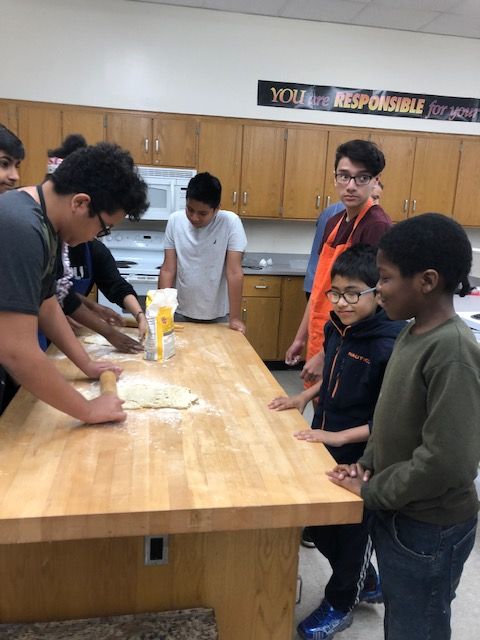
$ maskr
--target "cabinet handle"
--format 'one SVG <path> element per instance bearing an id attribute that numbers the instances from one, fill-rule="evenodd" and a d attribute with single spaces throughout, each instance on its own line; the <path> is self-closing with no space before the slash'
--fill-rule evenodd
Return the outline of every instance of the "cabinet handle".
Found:
<path id="1" fill-rule="evenodd" d="M 255 285 L 254 289 L 268 289 L 268 285 Z"/>
<path id="2" fill-rule="evenodd" d="M 157 139 L 155 139 L 155 152 L 158 153 L 159 151 L 159 140 Z"/>
<path id="3" fill-rule="evenodd" d="M 316 198 L 316 209 L 320 209 L 321 199 L 320 195 L 317 195 Z"/>
<path id="4" fill-rule="evenodd" d="M 245 190 L 243 193 L 243 204 L 246 205 L 247 205 L 248 194 Z"/>
<path id="5" fill-rule="evenodd" d="M 232 203 L 235 204 L 237 203 L 237 191 L 233 191 L 232 196 Z"/>
<path id="6" fill-rule="evenodd" d="M 416 202 L 415 198 L 412 202 L 412 212 L 415 213 L 416 211 Z"/>
<path id="7" fill-rule="evenodd" d="M 149 141 L 147 137 L 144 141 L 144 145 L 145 151 L 146 152 L 148 153 L 149 149 Z"/>
<path id="8" fill-rule="evenodd" d="M 327 196 L 325 202 L 325 207 L 326 207 L 330 206 L 331 198 L 331 196 Z"/>
<path id="9" fill-rule="evenodd" d="M 409 200 L 407 199 L 404 200 L 403 212 L 406 213 L 408 212 Z"/>
<path id="10" fill-rule="evenodd" d="M 245 324 L 246 323 L 247 311 L 247 309 L 245 305 L 242 309 L 242 320 Z"/>

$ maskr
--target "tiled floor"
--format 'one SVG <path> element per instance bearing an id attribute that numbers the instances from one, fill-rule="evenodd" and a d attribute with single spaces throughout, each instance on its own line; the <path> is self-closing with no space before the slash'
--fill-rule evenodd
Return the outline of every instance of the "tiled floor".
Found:
<path id="1" fill-rule="evenodd" d="M 478 640 L 480 636 L 480 599 L 478 591 L 480 584 L 480 535 L 478 535 L 475 547 L 466 564 L 453 606 L 452 623 L 452 640 Z M 318 605 L 323 595 L 323 589 L 330 574 L 329 564 L 316 549 L 307 549 L 300 547 L 299 571 L 303 584 L 301 602 L 296 606 L 296 625 Z M 338 635 L 338 640 L 383 640 L 383 606 L 363 604 L 356 608 L 353 626 Z M 302 387 L 298 371 L 273 371 L 272 373 L 288 394 L 297 393 Z M 311 420 L 311 410 L 309 407 L 304 414 L 309 423 Z M 292 640 L 297 640 L 298 636 L 295 632 Z M 477 486 L 480 491 L 480 480 Z"/>

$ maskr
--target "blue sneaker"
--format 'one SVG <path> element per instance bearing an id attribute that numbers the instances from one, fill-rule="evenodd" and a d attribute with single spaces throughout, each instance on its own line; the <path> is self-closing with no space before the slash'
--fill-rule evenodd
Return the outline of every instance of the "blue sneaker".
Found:
<path id="1" fill-rule="evenodd" d="M 333 638 L 335 634 L 348 628 L 353 623 L 353 615 L 352 611 L 346 613 L 336 610 L 324 599 L 318 608 L 314 610 L 311 614 L 298 625 L 297 631 L 303 640 L 329 640 Z"/>
<path id="2" fill-rule="evenodd" d="M 373 589 L 367 589 L 364 587 L 359 595 L 359 603 L 379 604 L 383 603 L 383 597 L 381 585 L 378 575 L 376 577 L 375 585 Z"/>

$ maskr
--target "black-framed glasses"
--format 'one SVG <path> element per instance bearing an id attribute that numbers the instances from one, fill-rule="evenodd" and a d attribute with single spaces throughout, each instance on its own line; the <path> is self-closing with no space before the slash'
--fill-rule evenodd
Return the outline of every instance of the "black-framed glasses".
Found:
<path id="1" fill-rule="evenodd" d="M 104 221 L 99 212 L 96 211 L 94 212 L 98 219 L 101 225 L 101 229 L 96 235 L 97 238 L 101 238 L 107 236 L 111 234 L 111 231 L 112 225 L 107 225 Z"/>
<path id="2" fill-rule="evenodd" d="M 376 287 L 372 287 L 360 292 L 356 291 L 349 291 L 341 292 L 334 290 L 330 290 L 324 293 L 328 299 L 333 305 L 339 302 L 340 298 L 343 298 L 347 304 L 355 304 L 359 302 L 360 297 L 368 293 L 376 293 Z"/>
<path id="3" fill-rule="evenodd" d="M 348 185 L 352 178 L 357 186 L 364 186 L 370 183 L 374 176 L 367 174 L 363 174 L 352 176 L 350 174 L 342 172 L 337 172 L 339 173 L 335 173 L 335 179 L 337 183 L 344 185 Z"/>

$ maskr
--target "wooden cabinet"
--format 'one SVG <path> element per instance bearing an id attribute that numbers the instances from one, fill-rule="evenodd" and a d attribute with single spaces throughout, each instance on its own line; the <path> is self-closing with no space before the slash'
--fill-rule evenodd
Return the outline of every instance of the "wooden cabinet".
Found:
<path id="1" fill-rule="evenodd" d="M 437 137 L 430 136 L 417 138 L 416 144 L 414 168 L 408 217 L 427 212 L 437 212 L 452 216 L 460 157 L 460 140 L 453 137 Z"/>
<path id="2" fill-rule="evenodd" d="M 320 129 L 304 129 L 288 128 L 287 133 L 287 139 L 283 196 L 283 217 L 290 219 L 316 219 L 323 208 L 323 192 L 325 176 L 325 165 L 328 137 L 328 132 Z"/>
<path id="3" fill-rule="evenodd" d="M 246 337 L 262 359 L 272 361 L 279 360 L 283 361 L 287 349 L 293 340 L 304 313 L 306 302 L 302 276 L 264 276 L 246 275 L 244 279 L 242 303 L 242 310 L 243 320 L 246 325 Z"/>
<path id="4" fill-rule="evenodd" d="M 84 136 L 88 144 L 94 144 L 105 141 L 105 116 L 103 112 L 99 111 L 82 110 L 64 110 L 62 114 L 62 139 L 71 134 L 80 134 Z"/>
<path id="5" fill-rule="evenodd" d="M 277 360 L 283 361 L 287 350 L 292 343 L 303 317 L 307 301 L 305 291 L 303 290 L 304 276 L 283 276 L 282 281 L 281 302 L 279 332 Z"/>
<path id="6" fill-rule="evenodd" d="M 456 220 L 461 224 L 467 226 L 480 226 L 480 213 L 478 210 L 478 206 L 480 199 L 480 139 L 463 139 L 461 146 L 461 154 L 453 213 Z"/>
<path id="7" fill-rule="evenodd" d="M 244 279 L 242 301 L 242 318 L 246 325 L 246 337 L 259 356 L 264 360 L 276 360 L 280 312 L 281 276 L 254 276 L 246 275 Z"/>
<path id="8" fill-rule="evenodd" d="M 14 103 L 7 102 L 0 102 L 0 124 L 2 124 L 13 132 L 13 133 L 17 134 L 18 130 L 17 107 Z"/>
<path id="9" fill-rule="evenodd" d="M 107 119 L 107 140 L 116 143 L 129 150 L 136 163 L 141 164 L 178 167 L 195 167 L 197 162 L 196 153 L 196 136 L 197 128 L 196 119 L 192 117 L 163 116 L 155 117 L 133 114 L 109 113 Z"/>
<path id="10" fill-rule="evenodd" d="M 255 126 L 245 125 L 243 133 L 243 143 L 240 204 L 240 216 L 246 216 L 275 218 L 281 214 L 285 152 L 285 129 L 281 127 Z"/>
<path id="11" fill-rule="evenodd" d="M 21 105 L 18 110 L 18 136 L 22 141 L 26 151 L 26 156 L 20 167 L 21 185 L 25 186 L 37 184 L 43 181 L 47 171 L 47 153 L 49 149 L 59 146 L 62 140 L 62 114 L 60 108 L 28 106 Z"/>
<path id="12" fill-rule="evenodd" d="M 204 121 L 200 122 L 198 172 L 203 172 L 207 171 L 218 177 L 222 185 L 222 195 L 221 208 L 238 213 L 240 184 L 243 126 L 235 123 Z"/>
<path id="13" fill-rule="evenodd" d="M 414 165 L 416 137 L 400 133 L 372 132 L 370 140 L 378 145 L 385 155 L 386 165 L 381 178 L 384 188 L 380 204 L 393 221 L 399 221 L 406 218 L 408 213 Z"/>

